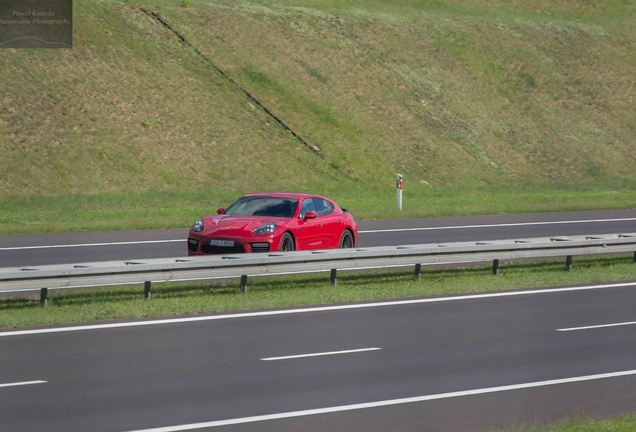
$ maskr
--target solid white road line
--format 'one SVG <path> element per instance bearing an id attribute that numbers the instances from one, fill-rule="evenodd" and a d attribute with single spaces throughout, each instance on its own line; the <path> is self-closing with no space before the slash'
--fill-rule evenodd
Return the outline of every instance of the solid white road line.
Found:
<path id="1" fill-rule="evenodd" d="M 443 230 L 477 228 L 511 227 L 518 226 L 556 225 L 565 224 L 591 223 L 604 222 L 611 222 L 634 221 L 636 220 L 636 218 L 617 218 L 613 219 L 576 220 L 564 221 L 523 222 L 517 223 L 486 224 L 478 225 L 449 226 L 435 227 L 413 228 L 388 229 L 370 230 L 359 231 L 359 234 L 364 233 L 375 233 L 392 232 L 413 231 Z"/>
<path id="2" fill-rule="evenodd" d="M 316 353 L 306 354 L 285 356 L 277 357 L 261 358 L 261 360 L 266 361 L 274 361 L 279 360 L 294 359 L 310 357 L 324 356 L 344 354 L 365 352 L 370 351 L 381 350 L 381 348 L 373 347 L 375 348 L 371 348 L 348 350 L 339 351 Z"/>
<path id="3" fill-rule="evenodd" d="M 39 380 L 37 381 L 28 381 L 24 382 L 8 383 L 0 384 L 0 388 L 8 387 L 23 386 L 27 385 L 40 384 L 47 383 L 47 381 L 43 381 Z"/>
<path id="4" fill-rule="evenodd" d="M 578 327 L 569 328 L 557 329 L 557 331 L 564 332 L 571 331 L 584 330 L 604 328 L 613 327 L 633 325 L 636 325 L 636 321 L 634 322 L 614 323 L 610 324 L 598 325 Z"/>
<path id="5" fill-rule="evenodd" d="M 510 227 L 519 226 L 553 225 L 585 223 L 608 222 L 636 221 L 636 218 L 614 218 L 612 219 L 574 220 L 566 221 L 554 221 L 532 222 L 509 223 L 493 224 L 452 226 L 409 228 L 383 229 L 375 230 L 361 230 L 358 234 L 394 232 L 420 231 L 477 228 Z M 41 249 L 62 248 L 87 247 L 108 246 L 146 244 L 180 242 L 186 242 L 186 238 L 182 239 L 155 240 L 147 241 L 111 242 L 97 243 L 75 244 L 49 245 L 10 247 L 0 248 L 0 251 L 23 250 Z"/>
<path id="6" fill-rule="evenodd" d="M 446 297 L 426 298 L 367 303 L 328 306 L 312 307 L 297 309 L 269 310 L 256 312 L 246 312 L 230 314 L 163 319 L 147 321 L 137 321 L 106 324 L 84 325 L 69 327 L 60 327 L 0 332 L 0 337 L 4 337 L 63 332 L 147 326 L 156 325 L 243 318 L 248 317 L 257 317 L 345 310 L 418 304 L 495 298 L 558 293 L 636 286 L 636 282 L 619 283 L 585 286 L 578 286 L 563 288 L 539 289 L 534 290 L 465 295 Z"/>
<path id="7" fill-rule="evenodd" d="M 0 248 L 0 251 L 23 250 L 43 249 L 64 248 L 87 247 L 110 246 L 127 245 L 150 244 L 162 243 L 179 242 L 186 242 L 186 238 L 182 239 L 162 240 L 140 241 L 116 242 L 93 243 L 79 244 L 46 245 L 30 246 L 14 247 L 10 247 Z"/>
<path id="8" fill-rule="evenodd" d="M 305 410 L 223 420 L 163 427 L 131 431 L 132 432 L 171 432 L 191 430 L 265 421 L 324 414 L 397 405 L 460 397 L 534 388 L 604 379 L 636 375 L 636 369 L 618 372 L 608 373 L 575 377 L 502 386 L 430 395 L 372 402 Z"/>

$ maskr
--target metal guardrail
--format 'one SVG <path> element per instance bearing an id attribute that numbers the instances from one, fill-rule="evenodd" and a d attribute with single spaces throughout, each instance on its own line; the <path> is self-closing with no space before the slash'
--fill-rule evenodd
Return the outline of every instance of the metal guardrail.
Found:
<path id="1" fill-rule="evenodd" d="M 331 283 L 336 284 L 337 270 L 415 265 L 416 277 L 420 275 L 421 265 L 468 262 L 493 261 L 493 274 L 498 274 L 499 261 L 531 258 L 566 257 L 566 269 L 570 270 L 573 256 L 633 252 L 636 261 L 636 233 L 620 234 L 533 238 L 475 242 L 467 242 L 309 251 L 281 252 L 277 253 L 221 255 L 126 261 L 115 261 L 62 265 L 52 265 L 14 268 L 0 268 L 0 292 L 13 292 L 31 290 L 41 290 L 41 302 L 46 303 L 48 289 L 71 288 L 144 283 L 146 298 L 150 297 L 151 282 L 198 280 L 232 277 L 240 277 L 242 290 L 247 292 L 247 276 L 318 271 L 331 271 Z"/>

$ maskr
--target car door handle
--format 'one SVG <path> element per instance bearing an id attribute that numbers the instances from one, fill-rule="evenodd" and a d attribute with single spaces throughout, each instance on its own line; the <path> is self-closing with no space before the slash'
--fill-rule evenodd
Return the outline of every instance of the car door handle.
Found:
<path id="1" fill-rule="evenodd" d="M 319 223 L 318 226 L 318 228 L 322 228 L 322 223 Z"/>

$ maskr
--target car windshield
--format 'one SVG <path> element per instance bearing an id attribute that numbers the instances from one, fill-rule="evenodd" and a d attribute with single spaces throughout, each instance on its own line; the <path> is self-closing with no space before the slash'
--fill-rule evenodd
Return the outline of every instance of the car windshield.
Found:
<path id="1" fill-rule="evenodd" d="M 290 218 L 294 216 L 298 204 L 298 200 L 286 198 L 259 196 L 246 196 L 241 198 L 228 207 L 223 213 L 227 215 L 261 216 L 280 217 Z"/>

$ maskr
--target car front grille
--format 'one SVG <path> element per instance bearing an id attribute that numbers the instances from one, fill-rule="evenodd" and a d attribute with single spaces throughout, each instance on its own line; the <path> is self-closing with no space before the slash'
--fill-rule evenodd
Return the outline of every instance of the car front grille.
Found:
<path id="1" fill-rule="evenodd" d="M 270 244 L 268 243 L 264 242 L 262 243 L 251 243 L 251 251 L 255 253 L 265 253 L 269 252 L 270 248 Z"/>
<path id="2" fill-rule="evenodd" d="M 243 245 L 235 245 L 234 247 L 212 246 L 204 242 L 201 247 L 201 252 L 208 254 L 223 254 L 244 253 L 245 251 Z"/>

